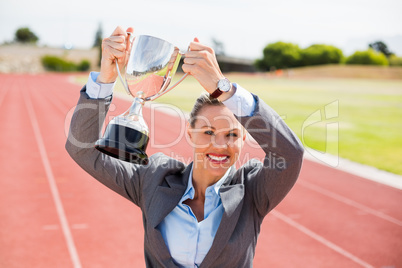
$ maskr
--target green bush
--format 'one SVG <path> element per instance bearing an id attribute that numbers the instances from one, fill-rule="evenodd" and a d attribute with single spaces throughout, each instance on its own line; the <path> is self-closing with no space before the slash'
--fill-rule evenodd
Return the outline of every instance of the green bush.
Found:
<path id="1" fill-rule="evenodd" d="M 90 62 L 87 60 L 83 60 L 78 64 L 77 69 L 79 71 L 88 71 L 90 68 Z"/>
<path id="2" fill-rule="evenodd" d="M 298 45 L 290 43 L 278 42 L 269 44 L 264 48 L 263 53 L 263 57 L 261 60 L 257 60 L 256 67 L 261 70 L 268 70 L 273 67 L 278 69 L 296 67 L 300 66 L 301 62 L 301 50 Z"/>
<path id="3" fill-rule="evenodd" d="M 17 42 L 26 43 L 35 43 L 37 42 L 39 38 L 28 28 L 24 27 L 26 28 L 19 28 L 15 33 L 15 39 Z"/>
<path id="4" fill-rule="evenodd" d="M 389 58 L 389 65 L 392 66 L 402 66 L 402 57 L 399 57 L 395 55 L 391 55 Z"/>
<path id="5" fill-rule="evenodd" d="M 82 60 L 78 65 L 73 62 L 69 61 L 66 60 L 57 56 L 47 55 L 46 55 L 41 58 L 42 65 L 46 68 L 45 69 L 49 71 L 66 72 L 81 71 L 85 71 L 89 70 L 90 66 L 90 64 L 88 60 Z"/>
<path id="6" fill-rule="evenodd" d="M 336 47 L 330 45 L 318 44 L 314 44 L 307 48 L 302 50 L 301 55 L 301 61 L 303 66 L 315 65 L 332 64 L 336 64 L 341 63 L 343 58 L 343 54 L 342 50 Z"/>
<path id="7" fill-rule="evenodd" d="M 345 63 L 348 64 L 373 65 L 389 65 L 388 59 L 386 57 L 383 53 L 377 52 L 376 53 L 373 49 L 369 49 L 365 51 L 357 51 L 346 59 Z"/>

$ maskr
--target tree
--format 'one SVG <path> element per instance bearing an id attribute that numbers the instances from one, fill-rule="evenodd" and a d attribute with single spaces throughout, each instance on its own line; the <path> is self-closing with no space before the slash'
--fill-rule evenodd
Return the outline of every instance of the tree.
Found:
<path id="1" fill-rule="evenodd" d="M 302 50 L 302 66 L 314 65 L 331 64 L 336 64 L 340 63 L 343 58 L 343 54 L 342 50 L 336 47 L 329 45 L 318 44 L 314 44 L 307 48 Z"/>
<path id="2" fill-rule="evenodd" d="M 374 51 L 375 50 L 371 49 L 371 48 L 365 51 L 357 51 L 346 59 L 346 64 L 351 64 L 370 65 L 389 65 L 388 59 L 387 58 L 383 53 Z"/>
<path id="3" fill-rule="evenodd" d="M 375 51 L 383 53 L 387 58 L 388 58 L 395 53 L 390 52 L 387 46 L 384 42 L 380 41 L 377 41 L 369 44 L 369 48 L 374 49 Z"/>
<path id="4" fill-rule="evenodd" d="M 389 58 L 389 62 L 390 66 L 402 66 L 402 57 L 399 57 L 395 55 L 391 55 Z"/>
<path id="5" fill-rule="evenodd" d="M 274 67 L 279 69 L 284 68 L 288 68 L 297 67 L 301 65 L 301 50 L 299 46 L 295 44 L 282 42 L 278 42 L 269 44 L 264 48 L 263 53 L 263 58 L 256 61 L 256 67 L 261 70 L 270 70 L 270 68 Z"/>
<path id="6" fill-rule="evenodd" d="M 101 45 L 103 38 L 103 34 L 102 25 L 100 22 L 99 25 L 95 35 L 95 38 L 93 46 L 95 49 L 95 47 L 99 47 Z"/>
<path id="7" fill-rule="evenodd" d="M 99 49 L 98 58 L 98 66 L 102 65 L 101 64 L 102 50 L 103 30 L 102 29 L 102 25 L 100 22 L 99 25 L 95 35 L 95 38 L 93 46 L 94 48 L 98 48 Z"/>
<path id="8" fill-rule="evenodd" d="M 17 30 L 15 34 L 15 39 L 17 42 L 26 43 L 36 43 L 39 39 L 29 28 L 25 27 L 17 29 Z"/>
<path id="9" fill-rule="evenodd" d="M 212 38 L 213 46 L 214 51 L 216 55 L 225 55 L 225 53 L 224 44 L 220 41 L 214 38 Z"/>

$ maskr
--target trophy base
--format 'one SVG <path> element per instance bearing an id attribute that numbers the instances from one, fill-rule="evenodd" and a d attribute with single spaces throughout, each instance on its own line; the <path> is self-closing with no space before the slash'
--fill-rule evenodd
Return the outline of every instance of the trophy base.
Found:
<path id="1" fill-rule="evenodd" d="M 149 139 L 148 136 L 141 132 L 126 126 L 119 125 L 115 124 L 109 124 L 107 127 L 103 138 L 98 140 L 95 144 L 95 148 L 103 153 L 118 159 L 132 163 L 136 164 L 147 165 L 149 161 L 146 153 L 145 152 Z"/>

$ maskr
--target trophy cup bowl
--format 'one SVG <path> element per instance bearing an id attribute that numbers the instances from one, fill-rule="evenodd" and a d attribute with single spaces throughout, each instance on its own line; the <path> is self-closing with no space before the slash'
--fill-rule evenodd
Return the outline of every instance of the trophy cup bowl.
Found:
<path id="1" fill-rule="evenodd" d="M 102 138 L 95 143 L 95 148 L 108 155 L 128 162 L 145 165 L 148 164 L 148 157 L 146 153 L 146 149 L 149 139 L 149 130 L 141 112 L 145 101 L 151 101 L 161 96 L 169 91 L 179 84 L 188 75 L 186 74 L 177 82 L 169 88 L 170 84 L 179 64 L 182 54 L 177 47 L 166 41 L 152 36 L 144 35 L 138 35 L 132 42 L 133 36 L 129 32 L 132 45 L 131 52 L 125 70 L 125 79 L 121 76 L 117 61 L 116 66 L 121 81 L 128 94 L 134 96 L 134 101 L 128 110 L 122 114 L 113 118 L 109 123 Z"/>

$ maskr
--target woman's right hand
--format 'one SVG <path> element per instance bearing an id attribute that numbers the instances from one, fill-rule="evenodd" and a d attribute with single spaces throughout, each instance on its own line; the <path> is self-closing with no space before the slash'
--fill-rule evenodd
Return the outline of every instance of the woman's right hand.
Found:
<path id="1" fill-rule="evenodd" d="M 128 60 L 131 49 L 130 36 L 127 32 L 133 33 L 134 29 L 130 26 L 125 32 L 121 26 L 118 26 L 111 35 L 110 37 L 103 39 L 102 44 L 102 53 L 101 66 L 100 73 L 97 79 L 97 82 L 102 83 L 112 83 L 116 81 L 118 75 L 116 67 L 116 59 L 121 71 L 124 66 Z"/>

